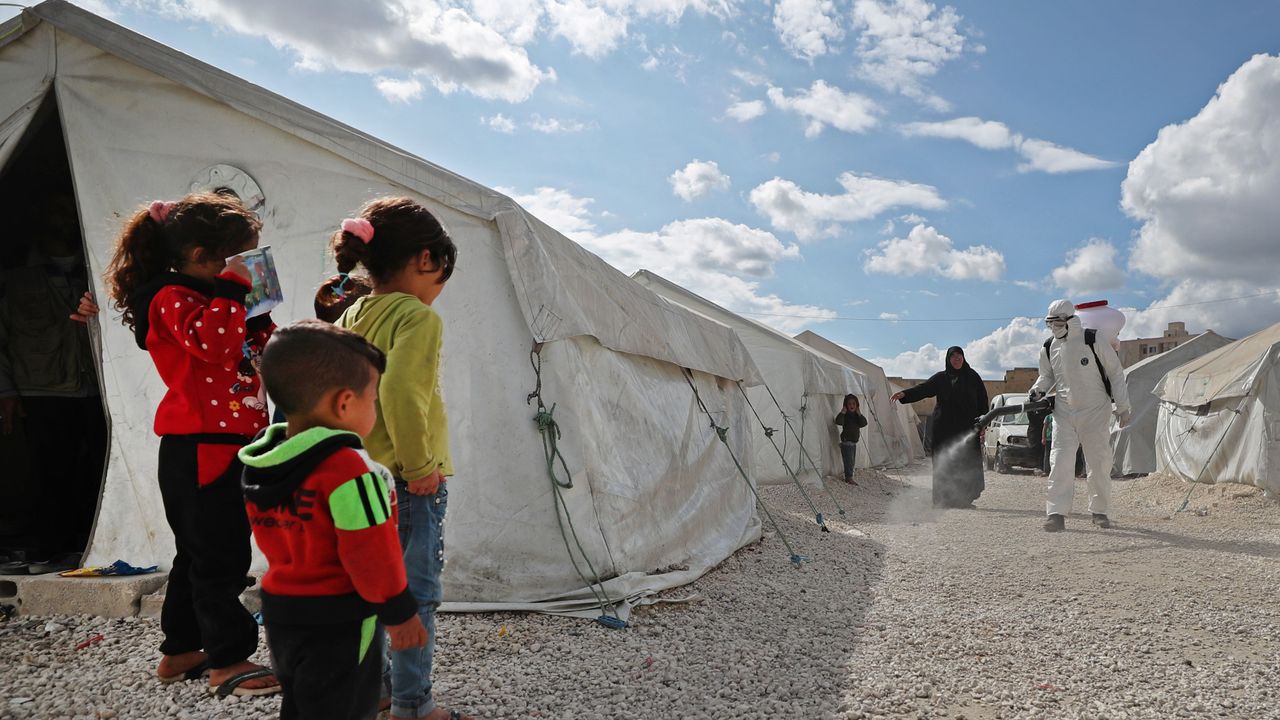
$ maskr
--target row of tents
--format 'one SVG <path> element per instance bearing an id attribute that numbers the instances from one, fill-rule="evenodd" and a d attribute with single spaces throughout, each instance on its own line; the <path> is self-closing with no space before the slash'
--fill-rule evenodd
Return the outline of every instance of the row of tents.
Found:
<path id="1" fill-rule="evenodd" d="M 632 600 L 692 581 L 762 533 L 754 488 L 763 483 L 798 482 L 821 514 L 835 507 L 817 488 L 841 466 L 833 418 L 846 392 L 861 396 L 869 422 L 858 466 L 900 467 L 924 456 L 912 412 L 888 399 L 895 389 L 880 368 L 811 332 L 794 339 L 733 313 L 648 272 L 627 278 L 499 193 L 60 0 L 48 0 L 0 26 L 0 166 L 4 168 L 30 135 L 53 122 L 62 134 L 92 277 L 101 277 L 122 221 L 149 199 L 177 197 L 220 178 L 242 190 L 250 186 L 281 276 L 286 302 L 274 312 L 278 323 L 311 317 L 314 288 L 331 272 L 324 241 L 340 219 L 374 196 L 409 195 L 436 214 L 454 237 L 464 261 L 437 306 L 447 322 L 443 378 L 459 475 L 451 480 L 445 599 L 456 609 L 529 609 L 567 613 L 597 605 L 601 597 Z M 165 387 L 126 329 L 106 316 L 93 329 L 112 441 L 87 563 L 168 564 L 173 548 L 155 478 L 158 443 L 150 424 Z"/>
<path id="2" fill-rule="evenodd" d="M 1161 472 L 1195 483 L 1239 483 L 1258 487 L 1272 494 L 1280 494 L 1280 323 L 1235 342 L 1209 331 L 1184 344 L 1131 366 L 1126 372 L 1134 420 L 1125 430 L 1112 428 L 1117 473 L 1131 475 Z"/>

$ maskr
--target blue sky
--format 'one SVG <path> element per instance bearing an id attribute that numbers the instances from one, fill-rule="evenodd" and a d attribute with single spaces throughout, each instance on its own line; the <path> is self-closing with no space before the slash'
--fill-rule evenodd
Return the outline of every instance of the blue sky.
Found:
<path id="1" fill-rule="evenodd" d="M 941 348 L 959 343 L 984 375 L 1033 362 L 1043 326 L 1014 316 L 1039 316 L 1052 298 L 1105 299 L 1131 310 L 1128 334 L 1157 334 L 1172 319 L 1238 337 L 1280 320 L 1276 197 L 1280 182 L 1280 6 L 1272 2 L 931 3 L 920 0 L 383 0 L 98 0 L 80 3 L 138 31 L 514 196 L 530 210 L 627 272 L 646 267 L 732 308 L 792 333 L 811 328 L 900 374 L 919 375 L 941 367 Z"/>

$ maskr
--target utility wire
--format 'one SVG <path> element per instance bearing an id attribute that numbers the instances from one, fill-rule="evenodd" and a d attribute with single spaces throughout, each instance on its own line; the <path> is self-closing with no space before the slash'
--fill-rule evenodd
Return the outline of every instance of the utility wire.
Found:
<path id="1" fill-rule="evenodd" d="M 953 323 L 958 322 L 1006 322 L 1018 319 L 1026 319 L 1041 320 L 1042 316 L 1013 316 L 974 318 L 892 318 L 833 316 L 753 312 L 739 311 L 739 314 L 752 316 L 823 320 L 834 320 L 868 322 L 885 322 L 889 323 L 910 322 L 924 323 L 935 322 Z M 1144 310 L 1171 309 L 1244 300 L 1280 294 L 1280 289 L 1249 295 L 1186 303 L 1152 306 Z"/>

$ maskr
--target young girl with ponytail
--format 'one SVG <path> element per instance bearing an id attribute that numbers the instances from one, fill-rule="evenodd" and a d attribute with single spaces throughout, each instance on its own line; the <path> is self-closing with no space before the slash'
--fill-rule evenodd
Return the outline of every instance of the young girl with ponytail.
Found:
<path id="1" fill-rule="evenodd" d="M 266 397 L 258 374 L 261 352 L 274 327 L 268 314 L 246 320 L 245 298 L 252 285 L 244 260 L 232 256 L 256 248 L 262 223 L 236 199 L 218 194 L 191 194 L 175 202 L 156 201 L 134 215 L 119 236 L 107 276 L 113 306 L 122 312 L 124 324 L 134 332 L 136 343 L 150 355 L 168 390 L 155 413 L 154 429 L 161 439 L 157 473 L 166 516 L 177 545 L 161 615 L 163 657 L 156 672 L 163 683 L 198 678 L 208 671 L 210 692 L 256 696 L 280 691 L 271 671 L 248 661 L 258 646 L 258 625 L 239 600 L 251 562 L 250 531 L 240 485 L 242 467 L 235 454 L 267 423 Z"/>

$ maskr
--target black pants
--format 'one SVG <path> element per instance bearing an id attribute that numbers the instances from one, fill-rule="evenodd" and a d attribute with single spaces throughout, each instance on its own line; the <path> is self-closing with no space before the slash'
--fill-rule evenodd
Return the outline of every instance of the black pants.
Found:
<path id="1" fill-rule="evenodd" d="M 237 461 L 231 462 L 210 485 L 199 487 L 199 446 L 208 444 L 225 445 L 235 442 L 222 438 L 206 444 L 193 436 L 165 436 L 160 440 L 159 479 L 166 517 L 175 537 L 176 549 L 161 615 L 161 627 L 165 637 L 159 649 L 167 656 L 204 649 L 213 668 L 223 668 L 245 660 L 257 649 L 258 625 L 240 601 L 251 561 L 250 530 L 240 484 L 242 465 Z"/>
<path id="2" fill-rule="evenodd" d="M 353 621 L 323 625 L 268 623 L 266 630 L 274 668 L 283 690 L 280 719 L 365 720 L 376 716 L 381 692 L 384 631 L 381 626 L 371 622 Z M 366 639 L 369 643 L 362 656 L 361 647 Z"/>
<path id="3" fill-rule="evenodd" d="M 95 396 L 86 398 L 29 397 L 22 400 L 25 416 L 25 430 L 41 499 L 37 517 L 39 545 L 37 555 L 43 558 L 66 552 L 83 552 L 87 544 L 101 491 L 107 448 L 107 431 L 101 398 Z"/>

